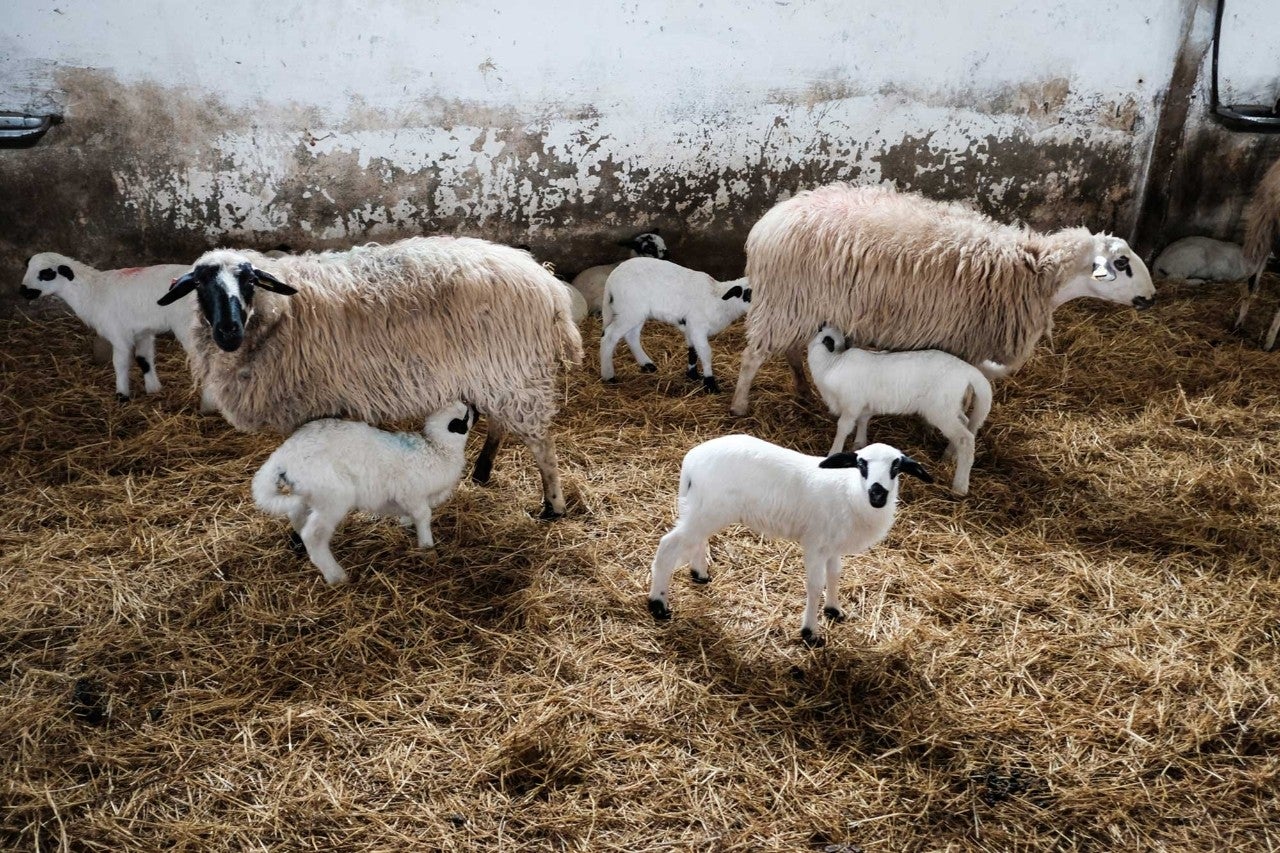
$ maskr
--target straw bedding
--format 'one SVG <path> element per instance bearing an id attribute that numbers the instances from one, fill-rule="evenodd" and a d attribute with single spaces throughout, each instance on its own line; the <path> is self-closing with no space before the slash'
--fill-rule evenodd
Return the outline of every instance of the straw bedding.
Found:
<path id="1" fill-rule="evenodd" d="M 234 432 L 217 416 L 198 416 L 177 346 L 164 348 L 162 395 L 115 404 L 108 367 L 91 364 L 84 330 L 71 318 L 0 322 L 0 515 L 0 845 L 29 849 L 657 850 L 1152 849 L 1260 850 L 1280 848 L 1280 462 L 1280 359 L 1224 332 L 1238 290 L 1165 285 L 1152 312 L 1077 302 L 1059 311 L 1056 336 L 1015 379 L 1003 383 L 979 444 L 970 499 L 951 499 L 940 438 L 910 419 L 877 418 L 871 437 L 908 449 L 942 475 L 937 486 L 906 482 L 898 525 L 874 553 L 845 561 L 846 624 L 829 627 L 827 648 L 811 651 L 797 642 L 804 576 L 798 546 L 732 530 L 712 540 L 712 585 L 695 588 L 682 572 L 673 588 L 674 621 L 657 627 L 644 608 L 648 563 L 672 516 L 679 459 L 697 441 L 739 430 L 817 454 L 830 442 L 833 420 L 795 405 L 781 359 L 760 373 L 753 417 L 730 419 L 727 396 L 705 397 L 682 378 L 685 351 L 675 333 L 648 331 L 661 373 L 645 376 L 619 358 L 619 385 L 603 386 L 588 368 L 573 371 L 556 427 L 571 514 L 555 523 L 536 522 L 537 474 L 523 446 L 508 446 L 487 489 L 466 482 L 435 517 L 436 553 L 422 553 L 394 522 L 353 515 L 333 542 L 354 583 L 334 590 L 286 547 L 284 523 L 254 511 L 248 480 L 277 440 Z M 741 326 L 715 341 L 719 371 L 734 377 Z"/>

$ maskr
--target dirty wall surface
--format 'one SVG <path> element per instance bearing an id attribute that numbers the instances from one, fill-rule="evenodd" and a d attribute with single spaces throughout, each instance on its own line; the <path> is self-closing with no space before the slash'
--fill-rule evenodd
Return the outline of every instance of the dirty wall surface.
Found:
<path id="1" fill-rule="evenodd" d="M 673 258 L 723 276 L 740 273 L 745 233 L 766 208 L 801 189 L 834 180 L 894 184 L 942 198 L 969 199 L 1000 219 L 1053 227 L 1083 224 L 1128 235 L 1137 224 L 1161 101 L 1185 32 L 1189 6 L 1156 1 L 920 3 L 892 11 L 873 3 L 572 2 L 499 9 L 460 3 L 356 2 L 259 4 L 238 0 L 192 8 L 158 2 L 74 0 L 13 8 L 0 42 L 0 109 L 65 114 L 36 149 L 0 152 L 0 274 L 13 283 L 30 252 L 56 249 L 104 266 L 187 260 L 212 245 L 325 247 L 425 233 L 460 233 L 527 245 L 567 273 L 621 256 L 613 240 L 655 226 L 668 236 Z"/>

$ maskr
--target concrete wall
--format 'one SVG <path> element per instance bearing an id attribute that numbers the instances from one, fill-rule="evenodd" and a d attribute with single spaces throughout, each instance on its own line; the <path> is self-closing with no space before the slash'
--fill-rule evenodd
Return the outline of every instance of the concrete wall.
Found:
<path id="1" fill-rule="evenodd" d="M 938 197 L 971 199 L 995 216 L 1051 227 L 1083 223 L 1129 235 L 1138 223 L 1165 93 L 1188 35 L 1195 0 L 999 0 L 975 5 L 929 0 L 893 8 L 870 2 L 568 0 L 497 8 L 468 2 L 388 0 L 265 3 L 255 0 L 188 5 L 160 0 L 61 0 L 10 4 L 0 36 L 0 109 L 63 112 L 67 120 L 33 150 L 0 152 L 0 253 L 7 282 L 29 252 L 54 248 L 105 266 L 187 259 L 212 244 L 334 246 L 427 232 L 463 233 L 528 244 L 567 272 L 619 256 L 612 240 L 655 225 L 670 238 L 674 257 L 722 276 L 740 272 L 745 233 L 765 209 L 799 189 L 838 179 L 893 183 Z M 1274 0 L 1230 0 L 1259 8 Z"/>

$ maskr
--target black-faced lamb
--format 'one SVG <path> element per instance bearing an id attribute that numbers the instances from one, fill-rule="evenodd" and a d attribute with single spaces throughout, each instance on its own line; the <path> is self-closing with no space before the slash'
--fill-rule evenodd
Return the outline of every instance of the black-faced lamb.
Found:
<path id="1" fill-rule="evenodd" d="M 204 254 L 160 301 L 165 304 L 196 290 L 200 312 L 193 316 L 193 371 L 233 427 L 245 431 L 268 429 L 286 434 L 312 418 L 340 415 L 373 423 L 402 418 L 421 418 L 454 400 L 467 399 L 489 418 L 489 431 L 472 477 L 486 482 L 505 430 L 512 430 L 528 444 L 543 479 L 543 517 L 561 516 L 565 507 L 550 424 L 557 407 L 556 381 L 562 362 L 581 360 L 581 336 L 571 318 L 567 288 L 526 252 L 473 238 L 424 237 L 336 252 L 313 253 L 272 259 L 253 251 L 217 250 Z"/>
<path id="2" fill-rule="evenodd" d="M 914 414 L 920 416 L 948 437 L 947 457 L 956 459 L 952 491 L 961 496 L 968 494 L 970 473 L 974 460 L 976 435 L 989 413 L 992 402 L 992 385 L 980 369 L 947 353 L 936 350 L 889 352 L 848 348 L 844 334 L 828 324 L 821 329 L 808 346 L 808 362 L 816 387 L 831 413 L 839 418 L 829 455 L 843 451 L 847 438 L 856 425 L 855 451 L 868 443 L 867 429 L 871 417 L 878 414 Z M 972 394 L 972 411 L 967 410 L 966 399 Z"/>
<path id="3" fill-rule="evenodd" d="M 919 463 L 889 445 L 872 444 L 855 453 L 841 453 L 825 458 L 802 454 L 747 435 L 728 435 L 702 443 L 686 453 L 680 473 L 677 523 L 661 540 L 653 562 L 648 607 L 655 620 L 670 619 L 669 588 L 674 569 L 690 562 L 695 583 L 709 583 L 707 556 L 708 538 L 731 524 L 741 524 L 766 537 L 794 540 L 803 546 L 806 572 L 806 602 L 801 631 L 802 641 L 811 646 L 823 645 L 816 614 L 825 589 L 824 613 L 830 619 L 842 622 L 846 615 L 838 602 L 842 555 L 863 553 L 885 538 L 894 522 L 901 474 L 909 474 L 931 483 L 932 478 Z"/>
<path id="4" fill-rule="evenodd" d="M 305 423 L 274 452 L 253 477 L 252 492 L 256 505 L 265 512 L 290 518 L 293 543 L 302 545 L 328 585 L 345 583 L 349 576 L 330 551 L 330 539 L 347 514 L 354 510 L 411 521 L 416 529 L 418 548 L 435 547 L 430 527 L 432 511 L 450 498 L 463 471 L 465 442 L 476 413 L 468 404 L 458 402 L 428 417 L 422 433 L 391 433 L 356 421 L 321 419 Z"/>
<path id="5" fill-rule="evenodd" d="M 20 289 L 22 297 L 33 299 L 46 295 L 57 296 L 66 302 L 79 319 L 111 344 L 117 399 L 127 402 L 130 392 L 130 370 L 135 362 L 142 372 L 145 392 L 152 395 L 162 388 L 155 366 L 155 335 L 171 332 L 185 351 L 191 352 L 192 327 L 190 322 L 193 300 L 187 299 L 165 307 L 156 304 L 156 294 L 164 292 L 170 283 L 189 269 L 182 265 L 164 265 L 106 270 L 99 270 L 61 254 L 45 251 L 30 258 Z M 201 407 L 208 410 L 211 406 L 205 394 Z"/>
<path id="6" fill-rule="evenodd" d="M 941 349 L 978 366 L 989 361 L 1015 372 L 1029 357 L 1059 304 L 1085 295 L 1146 308 L 1154 303 L 1155 290 L 1145 265 L 1124 240 L 1077 227 L 1044 235 L 1023 227 L 1003 225 L 963 205 L 936 201 L 884 187 L 859 188 L 837 184 L 802 193 L 773 207 L 752 229 L 747 240 L 747 270 L 755 295 L 732 411 L 740 416 L 748 411 L 750 387 L 757 371 L 769 355 L 785 351 L 799 392 L 810 394 L 803 367 L 804 350 L 815 329 L 827 321 L 848 332 L 859 347 L 895 350 Z"/>
<path id="7" fill-rule="evenodd" d="M 688 349 L 687 377 L 693 381 L 701 379 L 707 392 L 718 393 L 720 389 L 714 376 L 709 340 L 749 310 L 753 293 L 746 278 L 720 283 L 708 275 L 667 261 L 650 258 L 634 258 L 621 263 L 608 279 L 603 316 L 604 327 L 600 348 L 601 379 L 610 382 L 614 377 L 613 355 L 619 341 L 625 339 L 642 372 L 654 372 L 656 367 L 641 346 L 640 335 L 645 322 L 654 319 L 676 326 L 684 335 Z M 697 363 L 700 358 L 703 372 L 699 376 Z"/>
<path id="8" fill-rule="evenodd" d="M 601 315 L 606 282 L 611 273 L 618 267 L 620 263 L 613 263 L 590 267 L 577 274 L 572 281 L 572 286 L 584 297 L 590 314 Z M 656 230 L 640 234 L 627 240 L 618 241 L 618 245 L 629 249 L 632 257 L 649 257 L 666 260 L 668 253 L 666 243 Z"/>
<path id="9" fill-rule="evenodd" d="M 1262 275 L 1267 267 L 1269 257 L 1273 255 L 1280 257 L 1280 159 L 1265 172 L 1246 209 L 1243 250 L 1248 278 L 1244 295 L 1234 325 L 1236 332 L 1242 328 L 1252 302 L 1258 291 Z M 1269 351 L 1273 349 L 1280 329 L 1280 309 L 1278 307 L 1263 341 L 1263 348 Z"/>

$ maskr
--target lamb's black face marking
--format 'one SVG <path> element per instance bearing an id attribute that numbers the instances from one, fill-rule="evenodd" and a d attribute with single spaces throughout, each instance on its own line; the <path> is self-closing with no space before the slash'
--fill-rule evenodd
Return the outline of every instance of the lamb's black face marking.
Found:
<path id="1" fill-rule="evenodd" d="M 52 281 L 57 275 L 56 271 L 52 268 L 46 268 L 39 271 L 37 278 L 41 281 Z"/>
<path id="2" fill-rule="evenodd" d="M 147 359 L 141 356 L 137 356 L 135 360 L 144 375 L 151 371 L 151 366 Z"/>
<path id="3" fill-rule="evenodd" d="M 466 415 L 464 417 L 451 419 L 447 426 L 447 430 L 452 433 L 466 435 L 469 430 L 469 419 Z"/>
<path id="4" fill-rule="evenodd" d="M 647 233 L 638 236 L 633 242 L 633 247 L 638 254 L 665 260 L 667 254 L 665 246 L 658 236 L 651 233 Z"/>
<path id="5" fill-rule="evenodd" d="M 1120 255 L 1113 263 L 1114 267 L 1118 270 L 1126 273 L 1128 277 L 1133 278 L 1133 272 L 1129 258 L 1125 255 Z"/>
<path id="6" fill-rule="evenodd" d="M 829 353 L 834 353 L 835 347 L 835 340 L 829 335 L 825 335 L 822 339 L 822 343 Z"/>
<path id="7" fill-rule="evenodd" d="M 678 325 L 683 326 L 685 326 L 687 322 L 687 318 L 682 318 L 678 320 Z"/>
<path id="8" fill-rule="evenodd" d="M 741 286 L 735 285 L 727 290 L 721 298 L 726 301 L 733 298 L 743 298 L 743 290 Z"/>
<path id="9" fill-rule="evenodd" d="M 59 265 L 57 268 L 57 272 L 65 278 L 69 280 L 74 280 L 75 276 L 74 273 L 70 267 L 66 265 Z"/>
<path id="10" fill-rule="evenodd" d="M 31 288 L 24 285 L 20 285 L 19 292 L 21 296 L 29 300 L 38 298 L 43 295 L 43 292 L 37 289 Z"/>
<path id="11" fill-rule="evenodd" d="M 743 292 L 743 301 L 748 304 L 750 304 L 752 300 L 752 289 L 748 287 Z"/>

